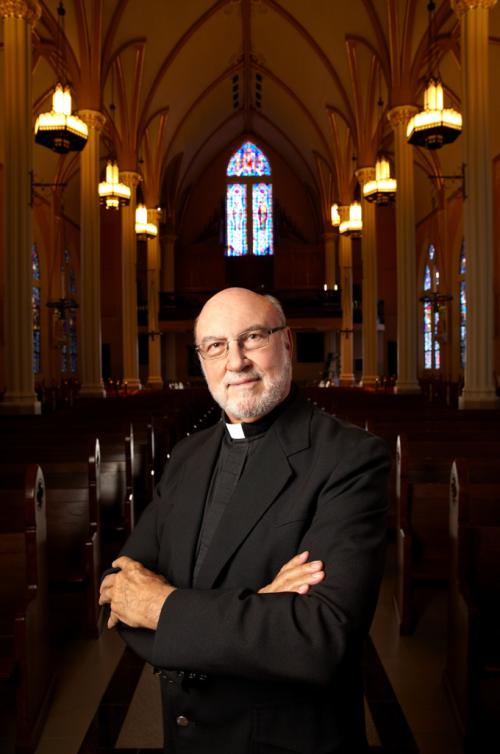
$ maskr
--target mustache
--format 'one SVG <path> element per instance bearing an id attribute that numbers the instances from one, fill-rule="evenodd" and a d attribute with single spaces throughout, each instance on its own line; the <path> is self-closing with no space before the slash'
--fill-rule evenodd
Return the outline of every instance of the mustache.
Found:
<path id="1" fill-rule="evenodd" d="M 252 368 L 248 371 L 244 371 L 234 373 L 234 378 L 228 375 L 224 381 L 224 385 L 227 386 L 234 384 L 238 384 L 247 379 L 261 379 L 259 372 Z"/>

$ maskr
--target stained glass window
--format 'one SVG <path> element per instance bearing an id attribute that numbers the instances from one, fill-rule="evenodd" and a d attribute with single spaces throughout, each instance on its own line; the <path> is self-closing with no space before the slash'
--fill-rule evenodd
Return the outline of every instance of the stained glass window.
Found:
<path id="1" fill-rule="evenodd" d="M 227 256 L 240 256 L 248 254 L 247 235 L 247 187 L 245 184 L 233 183 L 227 186 L 226 204 L 227 224 Z"/>
<path id="2" fill-rule="evenodd" d="M 268 255 L 272 253 L 272 184 L 260 183 L 252 185 L 252 207 L 253 229 L 253 253 L 260 256 L 264 255 Z"/>
<path id="3" fill-rule="evenodd" d="M 33 350 L 32 361 L 32 367 L 33 373 L 38 374 L 41 370 L 41 283 L 40 260 L 38 249 L 36 244 L 32 244 L 31 254 L 32 274 L 32 346 Z"/>
<path id="4" fill-rule="evenodd" d="M 39 285 L 32 285 L 32 321 L 33 343 L 33 356 L 32 367 L 34 373 L 39 373 L 41 370 L 41 333 L 40 326 L 41 304 L 41 293 Z"/>
<path id="5" fill-rule="evenodd" d="M 227 169 L 228 182 L 226 196 L 226 223 L 227 237 L 225 255 L 230 256 L 242 256 L 250 254 L 261 256 L 273 254 L 273 220 L 272 185 L 270 181 L 262 182 L 261 177 L 271 175 L 270 163 L 264 153 L 253 142 L 246 142 L 230 158 Z"/>
<path id="6" fill-rule="evenodd" d="M 466 283 L 466 260 L 464 244 L 462 241 L 459 263 L 459 331 L 460 353 L 460 365 L 462 369 L 465 367 L 466 353 L 466 336 L 467 314 Z"/>
<path id="7" fill-rule="evenodd" d="M 77 369 L 78 354 L 76 313 L 77 305 L 75 298 L 77 292 L 76 281 L 76 276 L 72 264 L 71 252 L 65 248 L 63 255 L 63 265 L 62 269 L 63 275 L 64 285 L 70 297 L 70 302 L 73 301 L 75 306 L 70 306 L 64 310 L 64 319 L 62 323 L 60 354 L 61 359 L 60 364 L 62 373 L 76 373 Z"/>
<path id="8" fill-rule="evenodd" d="M 430 243 L 427 252 L 427 261 L 424 268 L 423 281 L 424 302 L 423 303 L 423 343 L 424 369 L 429 370 L 439 370 L 441 365 L 440 356 L 439 324 L 440 316 L 438 302 L 433 299 L 433 294 L 439 293 L 439 284 L 440 278 L 435 247 Z"/>
<path id="9" fill-rule="evenodd" d="M 76 315 L 75 310 L 71 309 L 66 311 L 62 329 L 61 360 L 61 372 L 65 373 L 69 372 L 73 374 L 77 372 L 77 359 L 78 355 L 77 350 Z"/>
<path id="10" fill-rule="evenodd" d="M 238 151 L 234 153 L 229 162 L 227 170 L 227 176 L 256 176 L 271 175 L 271 171 L 269 161 L 262 151 L 252 142 L 245 142 Z"/>
<path id="11" fill-rule="evenodd" d="M 36 244 L 32 244 L 32 276 L 33 280 L 40 280 L 40 263 L 38 250 Z"/>

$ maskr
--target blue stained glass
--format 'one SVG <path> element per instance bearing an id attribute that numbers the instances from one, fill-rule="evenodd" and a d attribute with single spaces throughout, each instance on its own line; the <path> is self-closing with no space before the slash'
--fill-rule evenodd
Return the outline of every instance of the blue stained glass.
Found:
<path id="1" fill-rule="evenodd" d="M 425 302 L 424 307 L 424 369 L 432 369 L 432 304 L 429 302 Z"/>
<path id="2" fill-rule="evenodd" d="M 272 184 L 259 183 L 252 186 L 252 206 L 253 228 L 253 255 L 273 255 L 273 236 L 272 229 L 273 225 L 272 206 Z"/>
<path id="3" fill-rule="evenodd" d="M 440 344 L 437 338 L 439 331 L 439 311 L 435 311 L 434 314 L 434 368 L 439 370 L 440 366 Z"/>
<path id="4" fill-rule="evenodd" d="M 32 309 L 33 323 L 33 327 L 40 328 L 40 310 L 41 294 L 39 286 L 32 286 Z"/>
<path id="5" fill-rule="evenodd" d="M 430 266 L 426 265 L 424 273 L 424 289 L 425 291 L 433 289 L 432 288 L 432 284 Z"/>
<path id="6" fill-rule="evenodd" d="M 32 278 L 36 280 L 40 280 L 40 263 L 38 250 L 36 244 L 32 244 Z"/>
<path id="7" fill-rule="evenodd" d="M 60 347 L 60 368 L 62 373 L 68 372 L 68 358 L 67 335 L 67 324 L 65 320 L 63 326 L 63 341 Z"/>
<path id="8" fill-rule="evenodd" d="M 461 275 L 465 275 L 466 273 L 466 257 L 463 248 L 463 244 L 462 247 L 462 251 L 461 253 L 459 265 L 460 265 L 459 270 L 459 274 Z"/>
<path id="9" fill-rule="evenodd" d="M 33 363 L 32 361 L 33 369 L 33 373 L 39 373 L 41 370 L 41 355 L 40 357 L 41 349 L 40 345 L 41 341 L 41 334 L 39 330 L 35 330 L 37 331 L 33 331 Z"/>
<path id="10" fill-rule="evenodd" d="M 32 367 L 34 373 L 39 373 L 41 370 L 41 339 L 40 326 L 41 292 L 39 286 L 32 286 L 32 322 L 33 344 L 33 354 Z"/>
<path id="11" fill-rule="evenodd" d="M 433 244 L 430 244 L 428 250 L 428 257 L 430 261 L 434 260 L 435 254 L 435 248 Z"/>
<path id="12" fill-rule="evenodd" d="M 466 352 L 466 326 L 467 314 L 466 291 L 466 284 L 464 279 L 460 283 L 460 302 L 459 325 L 460 349 L 460 362 L 461 368 L 465 368 Z"/>
<path id="13" fill-rule="evenodd" d="M 227 231 L 227 241 L 226 256 L 242 256 L 248 254 L 247 233 L 247 188 L 245 184 L 234 183 L 227 186 L 226 203 Z"/>
<path id="14" fill-rule="evenodd" d="M 77 369 L 77 342 L 76 319 L 74 310 L 69 310 L 63 323 L 62 329 L 63 333 L 63 341 L 61 347 L 61 372 L 67 372 L 76 373 Z"/>
<path id="15" fill-rule="evenodd" d="M 265 155 L 256 145 L 251 142 L 245 142 L 238 151 L 233 154 L 228 163 L 227 172 L 227 176 L 256 176 L 271 175 L 271 170 L 269 162 Z"/>

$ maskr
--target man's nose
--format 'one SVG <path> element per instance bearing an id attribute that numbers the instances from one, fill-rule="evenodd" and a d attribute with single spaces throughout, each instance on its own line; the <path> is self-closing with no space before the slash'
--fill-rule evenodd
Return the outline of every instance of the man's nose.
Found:
<path id="1" fill-rule="evenodd" d="M 249 361 L 243 349 L 239 344 L 237 340 L 233 340 L 228 342 L 228 352 L 226 358 L 226 369 L 229 371 L 239 371 L 248 365 Z"/>

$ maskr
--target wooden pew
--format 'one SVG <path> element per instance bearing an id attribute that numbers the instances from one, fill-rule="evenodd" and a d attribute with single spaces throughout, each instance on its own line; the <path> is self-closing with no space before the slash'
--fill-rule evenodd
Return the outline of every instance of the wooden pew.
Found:
<path id="1" fill-rule="evenodd" d="M 100 445 L 97 439 L 90 444 L 88 459 L 85 464 L 47 465 L 46 479 L 48 508 L 49 600 L 52 632 L 56 635 L 69 631 L 74 634 L 94 638 L 98 636 L 102 628 L 102 610 L 98 604 L 99 583 L 101 572 L 101 545 L 100 504 L 101 474 Z"/>
<path id="2" fill-rule="evenodd" d="M 456 459 L 452 466 L 450 481 L 449 524 L 450 536 L 450 581 L 448 593 L 448 635 L 444 682 L 467 752 L 475 752 L 498 734 L 498 721 L 500 713 L 500 471 L 498 464 L 479 459 Z"/>
<path id="3" fill-rule="evenodd" d="M 33 464 L 25 467 L 19 479 L 19 487 L 8 490 L 5 484 L 0 491 L 0 684 L 15 687 L 16 747 L 18 751 L 32 751 L 37 744 L 46 716 L 53 683 L 53 676 L 48 631 L 46 539 L 46 502 L 44 478 L 39 466 Z"/>
<path id="4" fill-rule="evenodd" d="M 401 635 L 412 633 L 415 627 L 418 611 L 417 600 L 425 596 L 424 588 L 443 586 L 447 584 L 449 576 L 449 484 L 451 465 L 454 457 L 497 458 L 500 451 L 500 442 L 475 440 L 470 441 L 443 439 L 438 435 L 433 439 L 409 438 L 400 433 L 397 440 L 396 461 L 396 487 L 397 509 L 396 536 L 396 567 L 395 604 L 399 619 Z"/>
<path id="5" fill-rule="evenodd" d="M 45 460 L 44 470 L 47 506 L 47 557 L 49 600 L 49 620 L 51 632 L 55 636 L 67 633 L 95 638 L 100 633 L 102 612 L 98 604 L 98 588 L 101 569 L 100 490 L 100 454 L 99 441 L 95 439 L 91 444 L 87 443 L 87 456 L 85 462 Z M 21 468 L 21 464 L 0 465 L 0 474 L 4 479 Z"/>
<path id="6" fill-rule="evenodd" d="M 135 517 L 134 506 L 134 438 L 132 426 L 129 422 L 125 434 L 121 429 L 106 432 L 100 437 L 100 493 L 101 521 L 104 536 L 119 549 L 132 529 Z M 0 449 L 3 462 L 19 463 L 24 461 L 42 463 L 46 469 L 47 464 L 87 462 L 89 443 L 95 441 L 96 435 L 87 427 L 73 425 L 71 435 L 66 428 L 59 425 L 51 426 L 46 423 L 33 421 L 41 417 L 20 417 L 20 423 L 11 422 L 8 430 L 0 439 Z"/>

